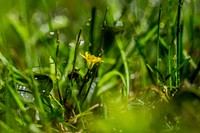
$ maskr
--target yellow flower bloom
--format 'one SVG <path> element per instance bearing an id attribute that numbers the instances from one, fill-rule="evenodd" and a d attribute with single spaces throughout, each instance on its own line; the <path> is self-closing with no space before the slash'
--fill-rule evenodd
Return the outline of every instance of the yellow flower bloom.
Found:
<path id="1" fill-rule="evenodd" d="M 94 64 L 103 62 L 103 61 L 101 57 L 97 57 L 88 53 L 89 52 L 85 52 L 85 55 L 81 54 L 80 55 L 84 58 L 86 59 L 88 68 L 91 69 L 93 68 Z"/>

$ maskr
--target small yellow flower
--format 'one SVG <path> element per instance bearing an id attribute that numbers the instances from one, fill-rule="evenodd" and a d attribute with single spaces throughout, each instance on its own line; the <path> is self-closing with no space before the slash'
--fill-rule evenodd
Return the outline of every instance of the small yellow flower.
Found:
<path id="1" fill-rule="evenodd" d="M 81 54 L 80 55 L 84 58 L 86 59 L 87 63 L 89 69 L 92 69 L 94 65 L 94 64 L 103 62 L 102 58 L 98 57 L 95 56 L 90 54 L 87 52 L 85 52 L 85 55 Z"/>

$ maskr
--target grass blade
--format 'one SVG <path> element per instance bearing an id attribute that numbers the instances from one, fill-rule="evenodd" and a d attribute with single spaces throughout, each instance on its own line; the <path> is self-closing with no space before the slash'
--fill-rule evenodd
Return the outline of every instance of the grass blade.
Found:
<path id="1" fill-rule="evenodd" d="M 165 77 L 165 81 L 166 80 L 172 76 L 172 75 L 178 71 L 180 71 L 180 70 L 184 65 L 188 64 L 191 59 L 192 58 L 190 58 L 186 59 L 182 64 L 181 63 L 179 67 L 175 69 L 169 74 Z"/>
<path id="2" fill-rule="evenodd" d="M 126 95 L 128 101 L 129 92 L 129 88 L 130 80 L 129 73 L 128 64 L 126 58 L 127 60 L 126 55 L 123 49 L 123 44 L 121 40 L 122 39 L 116 38 L 116 40 L 118 47 L 120 51 L 121 56 L 123 61 L 125 73 L 126 81 L 125 91 L 125 95 Z"/>
<path id="3" fill-rule="evenodd" d="M 182 53 L 181 48 L 182 48 L 181 44 L 182 46 L 181 39 L 182 41 L 181 34 L 181 26 L 180 22 L 181 18 L 181 7 L 183 3 L 183 1 L 181 0 L 179 0 L 178 7 L 177 22 L 177 32 L 176 30 L 177 35 L 176 33 L 177 39 L 176 37 L 177 41 L 176 49 L 177 51 L 176 53 L 177 57 L 177 61 L 176 65 L 177 63 L 177 68 L 181 67 L 180 66 L 181 60 L 181 51 Z M 176 86 L 177 88 L 180 84 L 180 71 L 179 69 L 176 73 Z"/>
<path id="4" fill-rule="evenodd" d="M 158 23 L 157 36 L 157 67 L 156 67 L 159 71 L 160 67 L 160 56 L 159 58 L 160 54 L 160 46 L 159 42 L 160 34 L 160 24 L 161 10 L 161 5 L 159 11 Z M 159 73 L 157 72 L 156 76 L 157 80 L 157 84 L 159 84 Z"/>

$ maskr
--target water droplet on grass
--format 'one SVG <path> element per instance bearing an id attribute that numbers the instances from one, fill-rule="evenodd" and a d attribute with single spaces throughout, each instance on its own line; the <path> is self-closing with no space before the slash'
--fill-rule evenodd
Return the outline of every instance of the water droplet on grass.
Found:
<path id="1" fill-rule="evenodd" d="M 50 35 L 54 35 L 56 33 L 54 32 L 50 32 Z"/>

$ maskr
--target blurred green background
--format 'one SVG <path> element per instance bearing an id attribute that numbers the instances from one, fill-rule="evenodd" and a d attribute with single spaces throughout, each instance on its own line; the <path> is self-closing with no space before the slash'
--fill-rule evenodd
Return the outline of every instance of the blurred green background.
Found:
<path id="1" fill-rule="evenodd" d="M 93 115 L 86 117 L 87 132 L 183 132 L 199 132 L 200 112 L 199 107 L 200 101 L 200 76 L 199 72 L 200 64 L 200 32 L 200 0 L 182 0 L 180 23 L 181 27 L 181 62 L 183 66 L 180 70 L 180 84 L 177 88 L 175 76 L 170 76 L 172 82 L 171 86 L 173 90 L 169 89 L 170 83 L 169 79 L 163 80 L 170 74 L 169 69 L 176 70 L 176 63 L 177 57 L 176 53 L 177 37 L 178 8 L 179 0 L 70 0 L 41 0 L 37 1 L 33 0 L 0 0 L 0 52 L 11 64 L 21 71 L 31 70 L 36 72 L 40 71 L 53 77 L 53 81 L 56 82 L 51 65 L 56 61 L 57 33 L 59 30 L 59 53 L 58 57 L 59 61 L 58 65 L 59 85 L 63 94 L 68 83 L 67 76 L 73 67 L 76 43 L 80 29 L 82 30 L 76 63 L 76 67 L 83 78 L 87 71 L 87 67 L 85 61 L 79 54 L 88 51 L 92 54 L 98 56 L 101 54 L 104 61 L 97 69 L 98 70 L 90 87 L 91 91 L 85 108 L 89 108 L 98 103 L 100 107 L 95 110 Z M 5 67 L 2 60 L 0 66 L 1 89 L 2 89 L 5 77 Z M 127 91 L 128 102 L 123 102 L 123 96 Z M 158 28 L 159 9 L 163 9 L 160 16 L 160 27 Z M 77 130 L 82 130 L 81 124 L 75 124 Z M 156 71 L 157 62 L 161 65 Z M 190 62 L 185 61 L 190 57 Z M 171 49 L 171 55 L 169 55 L 169 49 Z M 155 76 L 159 72 L 159 78 Z M 159 52 L 157 47 L 159 41 Z M 60 131 L 63 129 L 55 128 Z M 55 94 L 56 99 L 58 99 L 57 95 Z"/>

